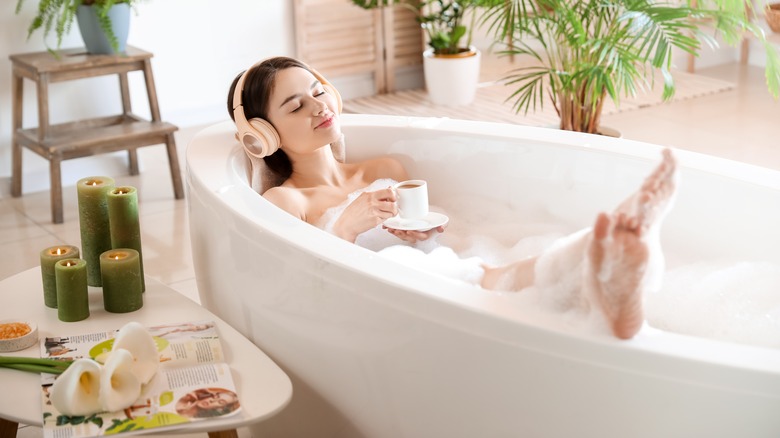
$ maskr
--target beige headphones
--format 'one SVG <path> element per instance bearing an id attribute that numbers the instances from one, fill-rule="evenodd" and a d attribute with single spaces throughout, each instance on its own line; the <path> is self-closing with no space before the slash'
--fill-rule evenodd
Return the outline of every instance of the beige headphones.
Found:
<path id="1" fill-rule="evenodd" d="M 255 157 L 260 158 L 270 155 L 277 151 L 280 145 L 280 137 L 275 128 L 267 121 L 258 117 L 247 120 L 243 109 L 242 96 L 244 82 L 248 72 L 264 61 L 260 61 L 245 71 L 239 79 L 235 88 L 233 99 L 235 125 L 237 129 L 237 138 L 244 147 L 247 153 Z M 342 110 L 342 99 L 337 89 L 315 70 L 307 66 L 306 67 L 323 86 L 324 90 L 336 98 L 339 115 Z"/>

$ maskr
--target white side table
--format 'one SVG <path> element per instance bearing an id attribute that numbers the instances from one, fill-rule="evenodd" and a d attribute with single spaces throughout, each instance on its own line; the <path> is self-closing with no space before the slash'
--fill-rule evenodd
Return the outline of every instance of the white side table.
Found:
<path id="1" fill-rule="evenodd" d="M 101 288 L 89 288 L 90 317 L 83 321 L 68 323 L 59 321 L 56 310 L 44 306 L 40 269 L 33 268 L 0 281 L 0 320 L 16 318 L 29 319 L 38 325 L 40 339 L 61 334 L 76 335 L 121 328 L 127 322 L 136 321 L 145 326 L 191 321 L 212 320 L 216 323 L 227 363 L 230 367 L 242 408 L 241 414 L 218 420 L 189 423 L 174 432 L 179 433 L 209 432 L 209 436 L 220 437 L 236 436 L 235 429 L 267 419 L 282 410 L 291 401 L 292 385 L 287 375 L 265 354 L 236 330 L 201 306 L 159 282 L 147 277 L 143 308 L 134 312 L 122 314 L 107 313 L 103 308 Z M 40 376 L 36 374 L 0 368 L 0 436 L 15 436 L 18 423 L 42 427 L 42 414 L 40 396 Z M 27 349 L 2 355 L 40 357 L 39 343 Z M 159 430 L 151 429 L 149 433 L 163 433 Z"/>

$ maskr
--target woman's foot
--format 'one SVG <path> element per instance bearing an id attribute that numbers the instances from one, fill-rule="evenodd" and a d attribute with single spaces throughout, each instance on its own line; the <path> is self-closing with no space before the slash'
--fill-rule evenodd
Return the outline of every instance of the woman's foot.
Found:
<path id="1" fill-rule="evenodd" d="M 633 226 L 638 226 L 638 222 L 642 224 L 640 231 L 642 233 L 661 221 L 672 201 L 676 188 L 676 177 L 677 163 L 669 148 L 662 151 L 662 161 L 645 180 L 639 190 L 630 196 L 617 207 L 614 214 L 625 214 Z"/>
<path id="2" fill-rule="evenodd" d="M 622 339 L 632 338 L 639 330 L 644 320 L 642 305 L 643 295 L 643 288 L 649 255 L 648 245 L 643 238 L 647 230 L 658 223 L 662 218 L 675 191 L 676 163 L 669 150 L 665 150 L 663 161 L 645 181 L 640 190 L 620 205 L 614 213 L 610 214 L 601 213 L 596 220 L 588 250 L 591 271 L 589 279 L 597 305 L 601 307 L 615 336 Z"/>

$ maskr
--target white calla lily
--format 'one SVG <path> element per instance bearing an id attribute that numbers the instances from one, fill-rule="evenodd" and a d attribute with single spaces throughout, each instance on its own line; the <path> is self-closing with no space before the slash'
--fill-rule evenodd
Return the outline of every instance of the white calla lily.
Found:
<path id="1" fill-rule="evenodd" d="M 121 328 L 114 339 L 112 350 L 123 349 L 128 350 L 132 355 L 134 359 L 134 363 L 132 368 L 133 372 L 142 384 L 148 383 L 152 378 L 156 372 L 159 366 L 159 356 L 155 342 L 153 338 L 146 328 L 137 322 L 130 322 Z"/>
<path id="2" fill-rule="evenodd" d="M 106 363 L 111 352 L 109 351 L 105 351 L 101 353 L 94 357 L 94 360 L 101 364 L 101 365 Z"/>
<path id="3" fill-rule="evenodd" d="M 63 414 L 71 416 L 82 415 L 89 415 L 102 411 L 99 395 L 101 376 L 101 366 L 95 361 L 88 359 L 77 359 L 55 381 L 50 390 L 50 399 L 54 407 Z"/>
<path id="4" fill-rule="evenodd" d="M 113 349 L 111 354 L 102 369 L 100 384 L 100 400 L 103 410 L 111 412 L 121 410 L 130 406 L 140 397 L 141 391 L 141 383 L 132 371 L 133 361 L 133 355 L 128 351 L 124 349 Z"/>

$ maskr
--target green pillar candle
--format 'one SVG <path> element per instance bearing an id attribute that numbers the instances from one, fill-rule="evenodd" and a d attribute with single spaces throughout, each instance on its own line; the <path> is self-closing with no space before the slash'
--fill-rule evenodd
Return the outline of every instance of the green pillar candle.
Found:
<path id="1" fill-rule="evenodd" d="M 141 245 L 141 237 L 138 207 L 137 192 L 136 188 L 129 186 L 112 188 L 107 195 L 111 242 L 112 248 L 129 248 L 134 249 L 139 252 L 139 257 L 142 291 L 145 290 L 144 272 L 143 263 L 143 255 Z"/>
<path id="2" fill-rule="evenodd" d="M 55 273 L 55 263 L 60 260 L 71 258 L 79 258 L 79 251 L 77 247 L 69 245 L 59 245 L 44 249 L 40 253 L 40 262 L 45 306 L 52 308 L 57 308 L 57 293 Z"/>
<path id="3" fill-rule="evenodd" d="M 140 309 L 143 305 L 140 268 L 140 259 L 137 251 L 130 248 L 117 248 L 105 252 L 100 255 L 100 268 L 102 276 L 104 307 L 106 311 L 114 313 L 123 313 L 130 312 Z"/>
<path id="4" fill-rule="evenodd" d="M 72 259 L 59 260 L 55 265 L 55 272 L 57 288 L 58 317 L 61 321 L 68 322 L 80 321 L 85 319 L 90 315 L 89 308 L 88 290 L 87 279 L 87 264 L 83 259 Z"/>
<path id="5" fill-rule="evenodd" d="M 80 179 L 77 184 L 80 228 L 83 257 L 87 263 L 88 285 L 93 286 L 101 286 L 101 278 L 99 258 L 102 253 L 112 248 L 110 234 L 107 201 L 107 194 L 114 186 L 114 180 L 109 177 L 96 176 Z"/>

